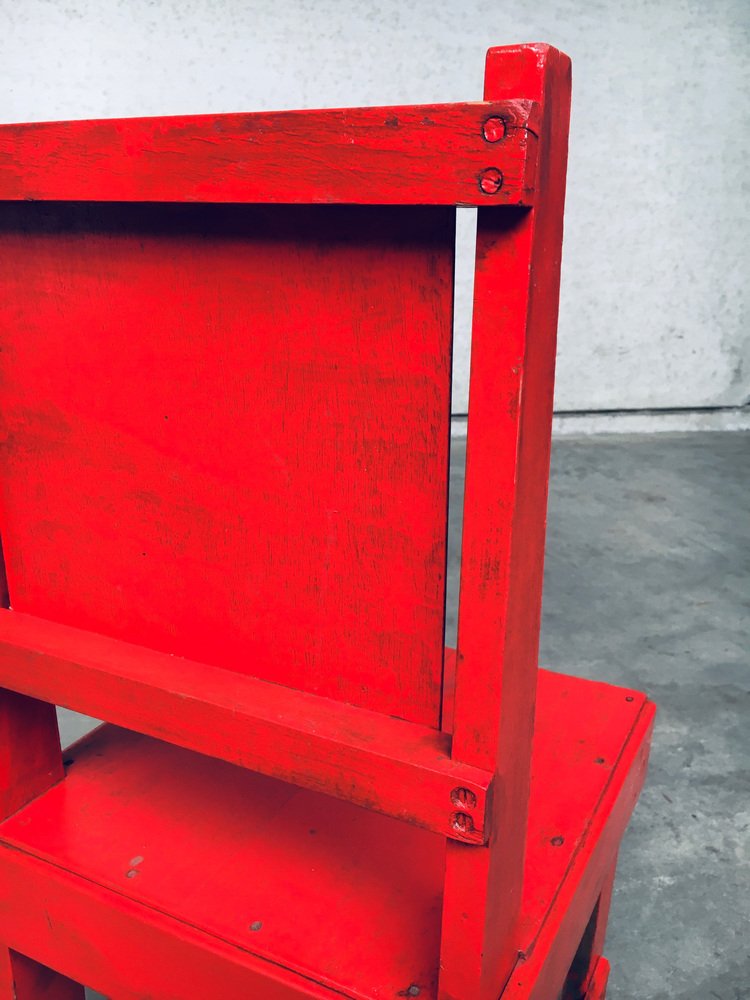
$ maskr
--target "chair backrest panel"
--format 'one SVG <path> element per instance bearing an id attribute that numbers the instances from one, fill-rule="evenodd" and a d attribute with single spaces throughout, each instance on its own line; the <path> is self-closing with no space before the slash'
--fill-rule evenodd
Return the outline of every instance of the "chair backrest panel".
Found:
<path id="1" fill-rule="evenodd" d="M 0 208 L 0 525 L 12 608 L 432 726 L 439 726 L 443 643 L 455 210 L 448 207 L 297 206 L 4 203 Z"/>

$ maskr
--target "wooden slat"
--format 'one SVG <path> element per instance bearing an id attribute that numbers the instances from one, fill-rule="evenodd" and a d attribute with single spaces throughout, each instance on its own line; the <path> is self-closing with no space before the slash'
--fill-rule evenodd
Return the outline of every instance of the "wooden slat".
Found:
<path id="1" fill-rule="evenodd" d="M 489 772 L 452 762 L 448 734 L 246 676 L 144 649 L 116 640 L 9 611 L 0 611 L 0 684 L 31 695 L 319 792 L 324 792 L 470 844 L 482 843 L 490 833 L 484 823 L 491 780 Z M 456 824 L 457 812 L 471 816 L 469 827 Z"/>
<path id="2" fill-rule="evenodd" d="M 478 219 L 458 628 L 453 757 L 497 772 L 504 791 L 493 803 L 493 837 L 488 848 L 473 855 L 448 844 L 441 964 L 441 998 L 470 995 L 478 1000 L 497 1000 L 518 951 L 518 913 L 521 900 L 540 620 L 570 90 L 570 60 L 556 49 L 541 44 L 489 50 L 484 93 L 500 100 L 512 92 L 540 102 L 539 197 L 532 212 L 499 213 L 480 208 Z"/>
<path id="3" fill-rule="evenodd" d="M 455 210 L 443 207 L 5 204 L 0 206 L 0 520 L 12 606 L 18 611 L 438 727 L 443 639 Z"/>
<path id="4" fill-rule="evenodd" d="M 528 100 L 495 102 L 333 110 L 107 120 L 11 125 L 0 127 L 0 200 L 172 201 L 390 204 L 530 204 L 533 198 L 536 109 Z M 489 142 L 482 127 L 488 118 L 504 120 L 504 135 L 499 138 L 495 127 Z M 501 172 L 501 186 L 481 184 L 486 170 Z"/>

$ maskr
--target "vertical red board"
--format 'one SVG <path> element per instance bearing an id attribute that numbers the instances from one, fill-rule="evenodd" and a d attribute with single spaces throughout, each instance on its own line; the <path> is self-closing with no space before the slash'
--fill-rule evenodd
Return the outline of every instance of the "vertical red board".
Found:
<path id="1" fill-rule="evenodd" d="M 452 758 L 493 770 L 499 790 L 494 797 L 488 848 L 468 851 L 461 845 L 448 844 L 441 952 L 440 1000 L 469 996 L 478 1000 L 497 1000 L 521 948 L 518 917 L 522 898 L 541 605 L 570 94 L 570 59 L 549 45 L 521 45 L 488 50 L 484 93 L 498 100 L 514 95 L 539 102 L 541 109 L 535 207 L 529 210 L 479 208 L 478 218 L 454 707 Z"/>
<path id="2" fill-rule="evenodd" d="M 439 725 L 443 633 L 454 232 L 454 209 L 441 207 L 5 204 L 0 211 L 0 518 L 12 608 L 426 724 Z"/>

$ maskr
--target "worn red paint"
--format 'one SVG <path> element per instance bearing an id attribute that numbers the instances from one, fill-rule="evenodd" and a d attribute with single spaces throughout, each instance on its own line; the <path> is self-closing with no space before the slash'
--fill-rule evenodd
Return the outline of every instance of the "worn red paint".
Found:
<path id="1" fill-rule="evenodd" d="M 79 981 L 117 997 L 203 1000 L 220 992 L 226 1000 L 414 996 L 433 1000 L 547 1000 L 565 990 L 603 999 L 608 969 L 601 950 L 619 841 L 643 780 L 654 708 L 638 693 L 536 671 L 569 99 L 569 61 L 549 46 L 531 45 L 489 51 L 484 103 L 0 127 L 0 526 L 9 594 L 0 618 L 0 998 L 79 1000 Z M 458 653 L 443 649 L 455 205 L 479 205 Z M 64 781 L 53 703 L 105 718 L 110 723 L 72 749 Z"/>
<path id="2" fill-rule="evenodd" d="M 30 711 L 45 712 L 51 707 L 32 698 L 44 699 L 314 790 L 328 793 L 468 843 L 483 843 L 489 838 L 486 818 L 494 774 L 452 759 L 448 733 L 273 683 L 54 623 L 13 611 L 0 611 L 0 684 L 13 685 L 29 698 L 0 688 L 0 697 L 27 707 L 22 724 L 30 726 Z M 470 824 L 456 823 L 457 809 L 470 817 Z M 24 749 L 25 766 L 31 768 L 33 756 Z M 8 746 L 18 746 L 18 740 L 8 740 Z"/>
<path id="3" fill-rule="evenodd" d="M 11 125 L 0 128 L 0 199 L 165 202 L 223 202 L 469 205 L 481 203 L 474 178 L 489 163 L 481 126 L 487 118 L 502 117 L 508 124 L 507 142 L 493 148 L 493 163 L 503 171 L 505 181 L 500 203 L 531 205 L 535 183 L 537 106 L 523 99 L 462 104 L 114 120 Z M 165 169 L 164 163 L 179 164 L 179 169 Z"/>

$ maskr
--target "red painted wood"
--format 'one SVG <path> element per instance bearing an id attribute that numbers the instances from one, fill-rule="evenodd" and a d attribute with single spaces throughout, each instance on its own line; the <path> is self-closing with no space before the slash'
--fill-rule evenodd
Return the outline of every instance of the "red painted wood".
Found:
<path id="1" fill-rule="evenodd" d="M 17 687 L 21 692 L 235 763 L 259 772 L 333 795 L 472 844 L 486 838 L 484 819 L 493 775 L 451 759 L 450 737 L 446 733 L 226 670 L 155 652 L 78 629 L 62 626 L 13 611 L 0 611 L 0 684 Z M 27 768 L 33 763 L 26 739 L 28 721 L 17 712 L 18 738 L 6 741 Z M 53 707 L 4 691 L 5 699 L 54 711 Z M 459 812 L 472 821 L 459 826 L 455 818 Z"/>
<path id="2" fill-rule="evenodd" d="M 180 921 L 279 966 L 351 994 L 390 999 L 416 982 L 427 996 L 435 994 L 444 838 L 351 805 L 109 726 L 83 746 L 69 751 L 74 761 L 59 791 L 0 831 L 3 840 L 161 912 L 175 915 Z M 94 935 L 90 946 L 111 952 L 123 946 L 103 932 Z M 71 936 L 81 931 L 62 909 L 63 921 Z M 145 979 L 146 995 L 163 995 Z M 6 933 L 0 901 L 0 934 Z M 264 990 L 247 994 L 265 998 Z M 216 989 L 200 998 L 219 995 Z"/>
<path id="3" fill-rule="evenodd" d="M 445 839 L 369 811 L 112 727 L 105 727 L 72 749 L 68 778 L 0 826 L 0 880 L 9 890 L 0 895 L 0 937 L 46 964 L 114 996 L 200 999 L 216 994 L 210 976 L 220 977 L 226 998 L 249 996 L 290 1000 L 302 979 L 317 980 L 352 997 L 391 998 L 416 984 L 423 1000 L 435 1000 Z M 618 688 L 541 671 L 530 819 L 523 929 L 529 970 L 539 954 L 542 968 L 549 959 L 548 924 L 570 905 L 574 916 L 567 937 L 580 936 L 611 863 L 611 848 L 624 829 L 641 781 L 649 731 L 651 710 L 641 697 Z M 551 864 L 559 880 L 534 882 L 533 874 Z M 559 848 L 549 843 L 549 830 L 561 830 L 565 843 Z M 616 762 L 611 768 L 594 763 L 599 755 Z"/>
<path id="4" fill-rule="evenodd" d="M 564 746 L 555 736 L 549 747 L 549 757 L 538 752 L 540 744 L 535 742 L 524 885 L 524 903 L 520 926 L 522 958 L 508 981 L 502 1000 L 544 1000 L 559 995 L 592 910 L 612 874 L 619 844 L 645 780 L 655 709 L 641 694 L 611 688 L 612 700 L 599 697 L 587 705 L 580 702 L 570 686 L 571 679 L 558 674 L 557 686 L 568 695 L 556 705 L 544 695 L 541 683 L 537 702 L 538 728 L 548 726 L 579 731 L 582 740 L 573 755 L 571 771 L 564 774 L 565 792 L 560 797 L 555 789 L 557 777 L 553 762 Z M 608 773 L 588 822 L 581 828 L 573 819 L 588 796 L 581 788 L 594 768 Z M 629 711 L 634 711 L 629 738 L 621 743 L 606 728 L 619 729 Z M 589 739 L 588 722 L 596 712 L 602 713 L 600 735 Z M 575 714 L 562 726 L 560 720 L 570 709 Z M 563 838 L 563 845 L 553 845 L 551 835 Z M 607 685 L 597 685 L 599 696 Z M 597 762 L 603 756 L 605 765 Z"/>
<path id="5" fill-rule="evenodd" d="M 527 101 L 510 100 L 498 102 L 313 111 L 297 111 L 25 124 L 0 126 L 0 200 L 158 201 L 397 204 L 530 204 L 533 198 L 537 110 Z M 501 141 L 487 141 L 483 123 L 500 117 L 506 125 Z M 488 192 L 480 182 L 488 169 L 502 175 L 502 185 Z"/>
<path id="6" fill-rule="evenodd" d="M 9 898 L 43 900 L 43 906 L 21 908 L 16 901 L 12 937 L 51 965 L 73 977 L 84 978 L 93 989 L 117 1000 L 144 1000 L 144 996 L 160 1000 L 205 1000 L 219 995 L 224 1000 L 246 1000 L 250 997 L 266 1000 L 331 1000 L 341 994 L 287 972 L 164 914 L 140 905 L 27 855 L 0 847 L 0 875 L 9 895 L 0 897 L 0 920 L 7 916 Z"/>
<path id="7" fill-rule="evenodd" d="M 608 924 L 614 888 L 617 865 L 616 860 L 606 878 L 596 906 L 596 921 L 591 950 L 589 967 L 586 979 L 586 994 L 604 997 L 608 978 L 609 968 L 602 954 L 605 944 Z"/>
<path id="8" fill-rule="evenodd" d="M 53 704 L 48 704 L 0 687 L 0 816 L 7 817 L 64 776 L 55 708 Z"/>
<path id="9" fill-rule="evenodd" d="M 17 953 L 0 948 L 0 997 L 4 1000 L 84 1000 L 84 988 L 79 984 Z"/>
<path id="10" fill-rule="evenodd" d="M 4 819 L 63 777 L 63 769 L 57 719 L 54 706 L 0 687 L 0 819 Z M 1 548 L 0 550 L 0 609 L 8 607 L 7 586 Z"/>
<path id="11" fill-rule="evenodd" d="M 0 209 L 0 378 L 0 521 L 13 609 L 429 725 L 438 726 L 442 663 L 454 234 L 454 212 L 445 208 L 5 205 Z"/>
<path id="12" fill-rule="evenodd" d="M 486 207 L 479 210 L 478 221 L 459 614 L 453 757 L 498 772 L 498 785 L 489 848 L 473 853 L 448 845 L 443 931 L 441 997 L 450 1000 L 469 995 L 479 1000 L 497 1000 L 519 948 L 517 921 L 520 906 L 540 618 L 564 196 L 570 95 L 570 60 L 552 47 L 541 45 L 491 49 L 487 58 L 485 96 L 501 99 L 511 93 L 539 102 L 541 111 L 537 204 L 531 212 L 497 213 Z"/>
<path id="13" fill-rule="evenodd" d="M 600 957 L 597 964 L 592 978 L 585 996 L 585 1000 L 605 1000 L 606 996 L 606 992 L 610 969 L 609 963 L 604 957 Z"/>
<path id="14" fill-rule="evenodd" d="M 595 982 L 598 963 L 602 956 L 606 935 L 616 872 L 616 862 L 607 874 L 587 926 L 567 975 L 563 992 L 560 1000 L 580 1000 L 584 997 L 588 997 L 591 985 Z"/>
<path id="15" fill-rule="evenodd" d="M 546 45 L 490 50 L 484 104 L 16 126 L 0 128 L 0 516 L 12 611 L 0 611 L 0 682 L 22 693 L 0 700 L 0 770 L 9 818 L 0 824 L 0 933 L 4 946 L 119 998 L 227 996 L 285 1000 L 342 995 L 358 1000 L 417 995 L 435 1000 L 547 1000 L 559 994 L 597 899 L 605 897 L 620 838 L 644 778 L 653 709 L 639 694 L 541 674 L 532 775 L 531 760 L 569 99 L 569 60 Z M 455 203 L 479 205 L 458 653 L 442 665 Z M 29 697 L 57 700 L 251 769 L 107 726 L 76 749 L 69 779 L 56 785 L 53 708 Z M 38 734 L 29 760 L 18 757 L 22 723 Z M 122 941 L 137 947 L 142 966 L 130 962 Z"/>

